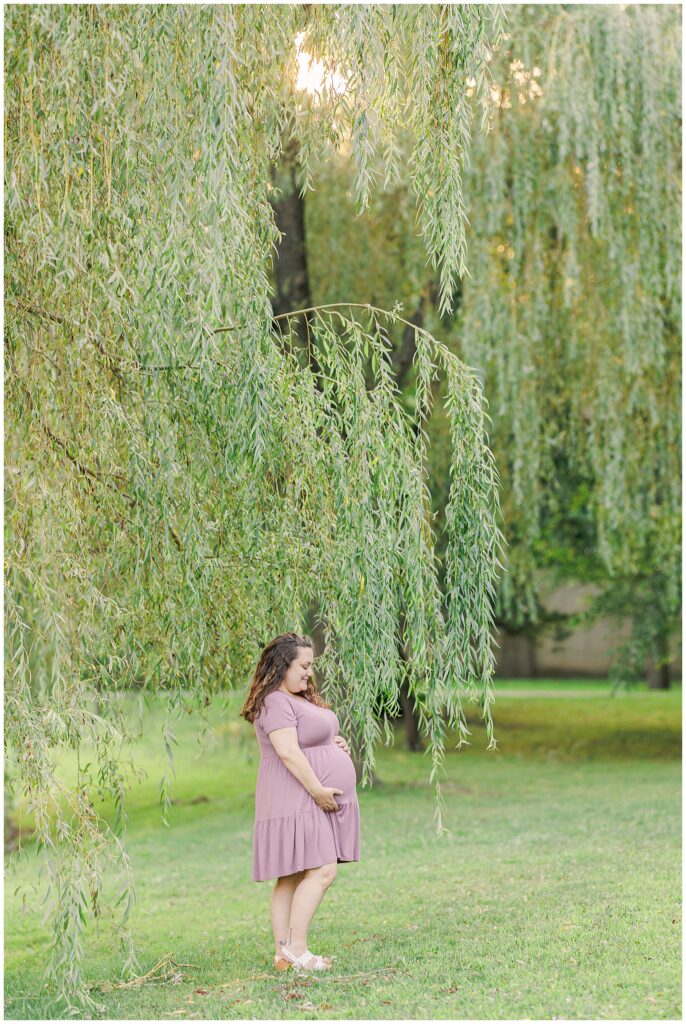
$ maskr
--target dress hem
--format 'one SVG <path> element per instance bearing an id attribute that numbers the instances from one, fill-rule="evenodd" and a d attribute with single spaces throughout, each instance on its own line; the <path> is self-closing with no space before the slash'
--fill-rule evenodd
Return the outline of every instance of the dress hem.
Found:
<path id="1" fill-rule="evenodd" d="M 330 863 L 328 862 L 318 862 L 311 864 L 306 864 L 301 868 L 297 868 L 290 872 L 278 874 L 272 874 L 259 878 L 252 878 L 253 882 L 258 883 L 275 879 L 281 877 L 286 877 L 291 874 L 293 874 L 312 868 L 323 866 L 323 863 Z M 349 858 L 337 858 L 336 863 L 356 863 L 360 861 L 360 857 L 353 857 Z"/>
<path id="2" fill-rule="evenodd" d="M 338 812 L 324 812 L 317 808 L 294 815 L 256 820 L 254 824 L 253 863 L 253 881 L 262 881 L 285 876 L 328 863 L 346 863 L 359 861 L 359 807 L 357 799 L 340 804 Z"/>

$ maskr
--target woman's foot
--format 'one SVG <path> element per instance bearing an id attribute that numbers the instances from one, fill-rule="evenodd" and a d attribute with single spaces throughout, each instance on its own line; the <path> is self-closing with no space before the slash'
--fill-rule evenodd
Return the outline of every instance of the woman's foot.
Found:
<path id="1" fill-rule="evenodd" d="M 298 946 L 294 944 L 290 944 L 288 947 L 291 953 L 292 953 L 296 956 L 300 955 L 306 951 L 306 946 Z M 275 960 L 279 958 L 283 959 L 283 955 L 281 951 L 282 946 L 287 944 L 285 941 L 280 943 L 279 949 L 275 955 Z M 335 957 L 323 956 L 322 959 L 330 964 Z"/>
<path id="2" fill-rule="evenodd" d="M 328 957 L 324 957 L 312 953 L 306 948 L 300 952 L 296 949 L 291 949 L 284 944 L 281 948 L 281 956 L 290 964 L 300 967 L 305 970 L 312 970 L 317 971 L 330 969 L 332 962 L 332 958 Z"/>
<path id="3" fill-rule="evenodd" d="M 287 963 L 291 963 L 288 960 L 287 962 L 280 951 L 279 953 L 275 954 L 275 963 L 279 961 Z M 322 959 L 327 963 L 331 964 L 333 958 L 329 956 L 323 956 Z"/>
<path id="4" fill-rule="evenodd" d="M 291 966 L 291 962 L 285 958 L 280 951 L 274 954 L 274 960 L 276 971 L 282 971 L 286 970 Z M 321 958 L 328 964 L 331 965 L 333 958 L 325 956 Z"/>

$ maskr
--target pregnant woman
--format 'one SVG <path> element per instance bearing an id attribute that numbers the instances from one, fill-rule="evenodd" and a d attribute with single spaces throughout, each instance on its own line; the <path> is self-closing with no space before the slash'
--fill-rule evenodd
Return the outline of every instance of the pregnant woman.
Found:
<path id="1" fill-rule="evenodd" d="M 296 965 L 306 970 L 329 970 L 332 958 L 312 954 L 307 947 L 309 925 L 325 892 L 336 877 L 338 863 L 360 860 L 360 822 L 356 788 L 356 771 L 346 741 L 338 734 L 339 722 L 336 715 L 317 693 L 312 678 L 314 655 L 310 637 L 288 632 L 270 641 L 261 654 L 241 716 L 254 724 L 261 755 L 256 787 L 253 856 L 253 881 L 276 879 L 271 898 L 271 919 L 276 949 L 275 964 L 277 971 Z"/>

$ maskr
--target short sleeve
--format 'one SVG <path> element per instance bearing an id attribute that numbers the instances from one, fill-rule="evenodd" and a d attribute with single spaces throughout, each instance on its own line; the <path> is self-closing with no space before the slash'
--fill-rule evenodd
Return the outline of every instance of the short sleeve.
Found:
<path id="1" fill-rule="evenodd" d="M 297 726 L 297 716 L 287 696 L 280 691 L 273 691 L 266 696 L 256 721 L 267 735 L 277 729 Z"/>

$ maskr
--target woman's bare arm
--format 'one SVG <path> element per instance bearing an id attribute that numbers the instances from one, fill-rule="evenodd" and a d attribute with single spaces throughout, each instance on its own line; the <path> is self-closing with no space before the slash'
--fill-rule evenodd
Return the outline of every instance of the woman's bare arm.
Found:
<path id="1" fill-rule="evenodd" d="M 297 739 L 297 730 L 294 726 L 273 730 L 268 734 L 276 752 L 286 767 L 304 787 L 322 809 L 327 810 L 337 810 L 338 808 L 333 798 L 333 793 L 342 793 L 342 790 L 331 787 L 324 787 L 299 746 Z"/>

